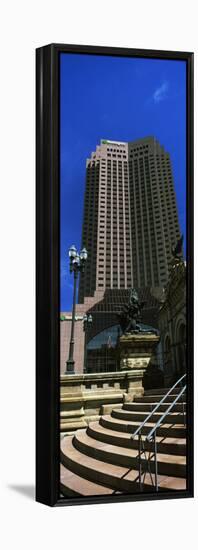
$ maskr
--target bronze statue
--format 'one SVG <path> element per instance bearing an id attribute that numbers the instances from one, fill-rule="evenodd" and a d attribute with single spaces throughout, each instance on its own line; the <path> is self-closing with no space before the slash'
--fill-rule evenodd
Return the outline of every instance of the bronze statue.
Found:
<path id="1" fill-rule="evenodd" d="M 133 287 L 130 291 L 129 300 L 128 304 L 123 307 L 122 311 L 118 314 L 119 320 L 120 325 L 124 334 L 128 333 L 139 332 L 141 331 L 141 327 L 138 323 L 141 319 L 141 311 L 145 304 L 145 302 L 139 302 L 139 300 L 137 292 Z"/>

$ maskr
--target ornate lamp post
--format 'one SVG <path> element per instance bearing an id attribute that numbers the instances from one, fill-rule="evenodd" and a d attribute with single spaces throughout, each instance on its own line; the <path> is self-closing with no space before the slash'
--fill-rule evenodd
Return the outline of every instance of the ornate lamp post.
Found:
<path id="1" fill-rule="evenodd" d="M 76 299 L 77 281 L 79 272 L 83 272 L 88 255 L 86 248 L 83 248 L 79 254 L 75 246 L 73 245 L 69 248 L 70 268 L 70 273 L 74 272 L 74 281 L 73 300 L 72 317 L 71 334 L 70 341 L 69 356 L 66 365 L 66 370 L 65 374 L 74 374 L 74 365 L 75 363 L 73 358 L 74 350 L 74 327 L 75 321 Z"/>
<path id="2" fill-rule="evenodd" d="M 84 373 L 88 372 L 87 371 L 87 330 L 90 328 L 93 321 L 92 315 L 91 314 L 87 316 L 86 313 L 83 317 L 83 329 L 85 333 L 85 337 L 84 352 Z"/>

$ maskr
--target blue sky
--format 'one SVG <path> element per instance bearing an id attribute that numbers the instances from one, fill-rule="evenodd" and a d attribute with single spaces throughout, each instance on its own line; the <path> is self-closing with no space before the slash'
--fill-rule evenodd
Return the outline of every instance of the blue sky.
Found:
<path id="1" fill-rule="evenodd" d="M 61 294 L 60 307 L 61 311 L 71 310 L 72 300 L 73 276 L 69 274 L 68 259 L 68 249 L 72 243 L 80 249 L 85 181 L 86 160 L 95 149 L 101 138 L 112 140 L 131 141 L 151 135 L 155 136 L 170 154 L 172 163 L 181 231 L 185 235 L 186 225 L 186 61 L 128 58 L 62 53 L 60 61 L 60 148 L 61 224 Z"/>

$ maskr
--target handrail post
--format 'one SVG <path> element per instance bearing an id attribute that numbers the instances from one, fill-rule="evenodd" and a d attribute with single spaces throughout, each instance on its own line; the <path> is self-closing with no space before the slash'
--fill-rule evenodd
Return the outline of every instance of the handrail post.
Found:
<path id="1" fill-rule="evenodd" d="M 183 418 L 183 422 L 184 426 L 186 426 L 185 413 L 184 407 L 184 403 L 183 392 L 181 396 L 182 400 L 182 404 Z M 182 389 L 182 384 L 180 380 L 180 386 Z"/>
<path id="2" fill-rule="evenodd" d="M 158 492 L 158 473 L 157 456 L 157 445 L 156 434 L 156 430 L 154 433 L 154 452 L 155 468 L 155 484 L 156 492 Z"/>
<path id="3" fill-rule="evenodd" d="M 183 421 L 185 427 L 186 425 L 185 412 L 184 408 L 184 404 L 183 393 L 181 397 L 182 397 L 182 402 L 183 416 Z"/>
<path id="4" fill-rule="evenodd" d="M 142 481 L 141 479 L 142 475 L 141 458 L 141 431 L 140 429 L 139 436 L 139 440 L 138 438 L 139 444 L 139 480 L 140 492 L 142 492 Z"/>

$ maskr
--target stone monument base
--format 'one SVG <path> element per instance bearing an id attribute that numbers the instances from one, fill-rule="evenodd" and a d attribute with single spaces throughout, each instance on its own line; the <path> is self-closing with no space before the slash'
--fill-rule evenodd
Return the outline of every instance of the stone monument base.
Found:
<path id="1" fill-rule="evenodd" d="M 131 333 L 122 335 L 119 340 L 119 345 L 120 367 L 121 370 L 142 370 L 143 374 L 147 368 L 150 362 L 154 349 L 159 342 L 160 336 L 154 333 L 150 332 L 139 332 L 135 333 Z"/>

